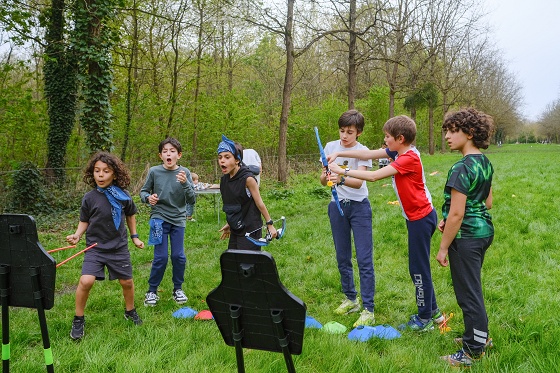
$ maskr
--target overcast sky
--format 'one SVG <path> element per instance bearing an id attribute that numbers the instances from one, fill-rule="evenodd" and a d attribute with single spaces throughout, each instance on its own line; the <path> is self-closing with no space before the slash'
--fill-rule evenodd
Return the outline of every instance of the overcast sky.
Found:
<path id="1" fill-rule="evenodd" d="M 485 0 L 488 13 L 488 20 L 493 28 L 497 46 L 504 54 L 504 58 L 509 64 L 511 72 L 517 76 L 518 81 L 522 86 L 525 105 L 521 111 L 529 120 L 536 120 L 548 104 L 560 98 L 560 0 Z"/>

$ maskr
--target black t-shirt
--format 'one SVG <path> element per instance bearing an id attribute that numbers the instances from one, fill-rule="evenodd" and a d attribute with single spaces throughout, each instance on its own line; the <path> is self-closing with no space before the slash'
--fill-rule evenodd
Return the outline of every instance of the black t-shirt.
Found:
<path id="1" fill-rule="evenodd" d="M 128 201 L 121 202 L 123 205 L 120 225 L 118 231 L 115 227 L 112 216 L 110 203 L 105 195 L 96 189 L 94 189 L 84 195 L 80 211 L 80 221 L 89 223 L 86 233 L 86 242 L 87 246 L 97 243 L 96 249 L 118 249 L 128 245 L 128 241 L 126 223 L 126 216 L 131 216 L 137 214 L 137 209 L 131 197 Z M 128 191 L 123 191 L 129 196 Z"/>
<path id="2" fill-rule="evenodd" d="M 233 231 L 234 227 L 229 226 L 235 234 L 245 234 L 245 232 L 251 232 L 263 226 L 262 225 L 261 214 L 256 205 L 254 200 L 246 187 L 246 179 L 249 177 L 254 177 L 252 172 L 243 164 L 239 170 L 231 179 L 229 174 L 223 175 L 220 181 L 220 189 L 222 197 L 224 213 L 229 208 L 240 205 L 243 219 L 244 227 L 241 231 Z"/>

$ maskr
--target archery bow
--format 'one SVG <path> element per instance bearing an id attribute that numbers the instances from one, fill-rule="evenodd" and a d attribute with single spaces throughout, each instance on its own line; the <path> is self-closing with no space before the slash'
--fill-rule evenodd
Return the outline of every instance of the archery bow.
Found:
<path id="1" fill-rule="evenodd" d="M 246 238 L 254 244 L 258 246 L 268 246 L 271 241 L 272 241 L 272 237 L 266 226 L 261 227 L 263 228 L 259 228 L 251 232 L 247 232 L 245 235 Z M 283 215 L 281 218 L 273 222 L 280 220 L 282 221 L 282 227 L 277 230 L 277 234 L 276 239 L 282 238 L 285 232 L 286 226 L 286 219 Z M 258 230 L 265 228 L 267 233 L 264 238 L 255 239 L 249 235 Z"/>
<path id="2" fill-rule="evenodd" d="M 321 142 L 317 127 L 314 127 L 314 129 L 321 157 L 321 161 L 326 170 L 327 180 L 331 173 L 330 169 L 328 167 L 328 161 Z M 331 187 L 331 192 L 333 197 L 341 216 L 344 216 L 343 210 L 342 210 L 336 189 L 336 185 L 332 181 L 328 180 L 326 185 Z"/>

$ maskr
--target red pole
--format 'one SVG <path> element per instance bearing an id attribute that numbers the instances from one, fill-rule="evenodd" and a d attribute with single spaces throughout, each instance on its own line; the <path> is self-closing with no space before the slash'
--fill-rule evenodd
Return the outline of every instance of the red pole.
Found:
<path id="1" fill-rule="evenodd" d="M 49 250 L 48 249 L 47 253 L 53 253 L 59 251 L 65 250 L 67 249 L 74 248 L 77 246 L 75 245 L 71 245 L 73 246 L 68 246 L 55 249 Z"/>
<path id="2" fill-rule="evenodd" d="M 79 255 L 92 248 L 98 244 L 96 243 L 93 244 L 68 258 L 61 262 L 56 265 L 56 269 L 57 268 L 62 265 Z"/>

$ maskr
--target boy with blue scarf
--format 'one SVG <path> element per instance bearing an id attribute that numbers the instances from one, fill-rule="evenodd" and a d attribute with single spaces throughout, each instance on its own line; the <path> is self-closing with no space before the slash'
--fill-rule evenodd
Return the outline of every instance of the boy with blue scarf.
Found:
<path id="1" fill-rule="evenodd" d="M 110 280 L 118 279 L 122 287 L 125 301 L 125 308 L 124 319 L 133 321 L 135 325 L 141 325 L 142 321 L 136 311 L 134 304 L 134 286 L 132 276 L 132 267 L 128 245 L 126 224 L 136 247 L 143 248 L 144 244 L 139 238 L 136 229 L 136 221 L 135 216 L 137 209 L 130 195 L 125 189 L 130 183 L 130 177 L 128 171 L 122 162 L 114 155 L 104 152 L 99 152 L 91 158 L 85 170 L 83 180 L 94 189 L 84 195 L 80 211 L 80 220 L 76 232 L 66 237 L 67 242 L 73 245 L 78 243 L 82 235 L 86 232 L 86 244 L 90 246 L 97 243 L 95 247 L 85 252 L 82 268 L 82 272 L 76 292 L 75 314 L 70 335 L 72 339 L 76 340 L 83 337 L 85 324 L 84 312 L 89 293 L 96 280 L 105 280 L 105 266 L 108 271 Z"/>

